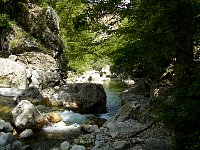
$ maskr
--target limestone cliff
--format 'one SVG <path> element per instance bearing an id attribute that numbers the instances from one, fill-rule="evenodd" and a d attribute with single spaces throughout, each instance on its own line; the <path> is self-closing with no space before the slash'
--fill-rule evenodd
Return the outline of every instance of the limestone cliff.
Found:
<path id="1" fill-rule="evenodd" d="M 45 54 L 47 54 L 53 57 L 56 61 L 58 65 L 61 72 L 65 72 L 66 65 L 66 61 L 63 55 L 63 51 L 64 47 L 63 43 L 59 36 L 59 18 L 54 9 L 48 6 L 44 8 L 32 3 L 27 3 L 27 5 L 28 11 L 22 13 L 18 15 L 12 23 L 10 31 L 1 35 L 0 48 L 0 57 L 6 58 L 10 55 L 19 55 L 25 52 L 41 52 Z"/>

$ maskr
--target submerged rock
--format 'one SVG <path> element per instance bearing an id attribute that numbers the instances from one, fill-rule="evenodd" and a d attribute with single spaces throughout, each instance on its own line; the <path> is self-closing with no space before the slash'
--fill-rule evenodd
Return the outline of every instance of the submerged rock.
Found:
<path id="1" fill-rule="evenodd" d="M 53 123 L 57 123 L 61 121 L 62 119 L 62 117 L 58 114 L 54 112 L 51 112 L 47 114 L 47 118 L 49 122 Z"/>

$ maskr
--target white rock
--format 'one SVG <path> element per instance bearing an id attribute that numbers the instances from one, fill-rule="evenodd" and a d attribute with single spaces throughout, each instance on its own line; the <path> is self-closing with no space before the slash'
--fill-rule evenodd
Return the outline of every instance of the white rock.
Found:
<path id="1" fill-rule="evenodd" d="M 25 66 L 17 62 L 10 60 L 11 59 L 0 58 L 0 74 L 1 80 L 0 87 L 3 88 L 12 88 L 25 89 L 27 87 L 27 83 L 26 70 Z"/>
<path id="2" fill-rule="evenodd" d="M 0 94 L 4 96 L 13 96 L 11 97 L 15 96 L 14 97 L 21 93 L 22 91 L 22 89 L 14 88 L 0 88 Z"/>
<path id="3" fill-rule="evenodd" d="M 23 100 L 12 110 L 13 122 L 17 128 L 26 130 L 24 129 L 30 128 L 30 129 L 34 128 L 36 124 L 35 121 L 34 121 L 37 116 L 40 115 L 40 112 L 35 108 L 33 104 L 32 105 L 29 101 L 25 100 Z"/>
<path id="4" fill-rule="evenodd" d="M 0 120 L 0 131 L 2 131 L 4 129 L 5 125 L 5 121 L 1 119 Z"/>

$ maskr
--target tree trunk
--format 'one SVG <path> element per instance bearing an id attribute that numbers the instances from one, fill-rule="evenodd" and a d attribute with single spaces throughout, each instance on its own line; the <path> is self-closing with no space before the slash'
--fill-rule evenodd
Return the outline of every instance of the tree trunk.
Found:
<path id="1" fill-rule="evenodd" d="M 174 82 L 175 89 L 176 88 L 180 88 L 184 87 L 190 83 L 191 81 L 191 69 L 193 61 L 193 40 L 192 36 L 193 32 L 193 15 L 192 6 L 190 1 L 186 1 L 181 3 L 179 3 L 176 9 L 177 9 L 176 15 L 174 19 L 176 19 L 177 20 L 172 23 L 176 23 L 174 25 L 175 29 L 174 29 L 176 41 L 175 41 L 177 45 L 175 51 L 174 73 L 175 73 Z"/>

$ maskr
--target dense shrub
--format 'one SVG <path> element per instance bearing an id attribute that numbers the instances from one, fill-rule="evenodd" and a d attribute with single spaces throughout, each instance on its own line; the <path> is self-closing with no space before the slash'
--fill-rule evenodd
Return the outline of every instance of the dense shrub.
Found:
<path id="1" fill-rule="evenodd" d="M 178 90 L 173 93 L 170 98 L 166 99 L 157 99 L 155 104 L 154 105 L 156 109 L 156 113 L 159 113 L 159 117 L 166 125 L 167 126 L 171 128 L 174 133 L 173 139 L 174 139 L 175 148 L 179 150 L 187 149 L 188 150 L 195 150 L 200 149 L 200 117 L 199 119 L 200 113 L 200 81 L 197 81 L 193 83 L 193 84 Z"/>
<path id="2" fill-rule="evenodd" d="M 0 34 L 5 33 L 11 28 L 11 25 L 9 21 L 8 15 L 4 14 L 0 14 Z"/>

